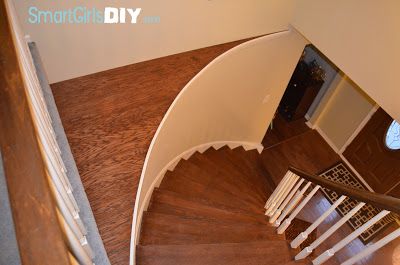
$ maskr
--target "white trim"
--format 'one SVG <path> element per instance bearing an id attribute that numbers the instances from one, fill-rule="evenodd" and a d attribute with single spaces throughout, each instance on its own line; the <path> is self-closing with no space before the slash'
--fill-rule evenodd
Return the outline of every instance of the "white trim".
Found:
<path id="1" fill-rule="evenodd" d="M 315 129 L 316 125 L 312 124 L 310 121 L 306 121 L 305 123 L 309 128 L 314 129 Z"/>
<path id="2" fill-rule="evenodd" d="M 359 125 L 353 133 L 347 140 L 340 150 L 340 154 L 342 154 L 345 150 L 357 136 L 365 126 L 371 118 L 375 112 L 379 109 L 379 105 L 375 105 L 369 112 L 366 116 L 360 123 Z"/>
<path id="3" fill-rule="evenodd" d="M 374 192 L 374 190 L 368 184 L 365 180 L 358 172 L 343 155 L 328 136 L 322 130 L 317 124 L 314 128 L 328 144 L 340 157 L 345 164 L 349 167 L 358 178 L 370 191 Z"/>
<path id="4" fill-rule="evenodd" d="M 335 152 L 339 154 L 339 150 L 338 148 L 332 141 L 318 125 L 315 125 L 314 128 L 328 144 Z"/>
<path id="5" fill-rule="evenodd" d="M 339 155 L 343 161 L 356 175 L 361 182 L 367 187 L 369 191 L 374 192 L 374 190 L 372 188 L 358 172 L 351 164 L 343 155 L 344 154 L 339 154 Z"/>

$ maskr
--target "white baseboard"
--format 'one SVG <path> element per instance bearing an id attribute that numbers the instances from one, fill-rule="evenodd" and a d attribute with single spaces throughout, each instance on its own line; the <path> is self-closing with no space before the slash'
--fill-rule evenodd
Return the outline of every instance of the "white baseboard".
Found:
<path id="1" fill-rule="evenodd" d="M 344 156 L 342 153 L 342 152 L 343 151 L 336 147 L 336 146 L 328 136 L 322 131 L 320 127 L 316 126 L 315 125 L 315 129 L 328 144 L 340 157 L 343 161 L 354 173 L 358 178 L 368 189 L 370 191 L 374 192 L 374 191 L 368 184 L 365 180 L 350 163 Z"/>
<path id="2" fill-rule="evenodd" d="M 328 144 L 335 152 L 339 154 L 339 149 L 325 133 L 317 124 L 315 127 L 314 125 L 314 128 Z"/>
<path id="3" fill-rule="evenodd" d="M 357 171 L 343 155 L 344 154 L 339 154 L 339 155 L 341 158 L 345 163 L 356 175 L 361 182 L 367 187 L 369 191 L 374 192 L 374 191 L 370 185 L 369 187 L 369 185 L 365 180 Z"/>
<path id="4" fill-rule="evenodd" d="M 315 129 L 316 126 L 311 123 L 310 121 L 306 121 L 305 123 L 309 128 L 314 129 Z"/>

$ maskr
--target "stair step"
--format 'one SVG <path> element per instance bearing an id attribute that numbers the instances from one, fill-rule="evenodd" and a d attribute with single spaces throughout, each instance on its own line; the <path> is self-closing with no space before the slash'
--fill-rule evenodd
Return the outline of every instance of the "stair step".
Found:
<path id="1" fill-rule="evenodd" d="M 214 244 L 180 245 L 159 245 L 143 246 L 139 245 L 137 248 L 137 263 L 143 265 L 193 265 L 219 265 L 224 264 L 247 265 L 260 265 L 264 264 L 273 265 L 281 265 L 291 261 L 287 243 L 283 241 L 260 241 L 258 242 L 234 243 Z"/>
<path id="2" fill-rule="evenodd" d="M 225 224 L 217 222 L 201 220 L 151 212 L 146 212 L 143 217 L 142 231 L 140 240 L 140 244 L 144 245 L 191 244 L 218 243 L 233 243 L 263 240 L 283 240 L 284 237 L 276 234 L 275 228 L 267 225 L 255 224 Z"/>
<path id="3" fill-rule="evenodd" d="M 217 220 L 221 222 L 241 222 L 248 223 L 269 224 L 267 218 L 263 215 L 252 215 L 246 211 L 237 209 L 214 204 L 215 205 L 210 204 L 209 202 L 189 200 L 175 193 L 157 189 L 154 190 L 152 200 L 149 207 L 149 211 L 194 218 L 212 220 Z"/>
<path id="4" fill-rule="evenodd" d="M 219 168 L 223 168 L 229 172 L 233 170 L 246 174 L 246 178 L 247 184 L 251 186 L 254 191 L 261 195 L 263 200 L 269 197 L 271 190 L 268 186 L 269 184 L 266 178 L 265 170 L 264 169 L 257 150 L 251 150 L 247 151 L 242 147 L 238 147 L 232 150 L 229 148 L 222 148 L 217 151 L 211 150 L 206 156 L 213 166 Z"/>
<path id="5" fill-rule="evenodd" d="M 188 161 L 183 161 L 175 168 L 173 172 L 170 171 L 166 173 L 163 181 L 166 185 L 169 181 L 174 183 L 183 182 L 187 180 L 193 182 L 206 186 L 210 186 L 223 192 L 231 194 L 241 198 L 243 200 L 253 203 L 265 202 L 267 198 L 267 194 L 262 195 L 256 192 L 256 189 L 248 184 L 244 179 L 249 178 L 242 173 L 234 170 L 229 171 L 225 171 L 221 169 L 223 167 L 222 163 L 219 168 L 214 164 L 209 162 L 205 157 L 195 156 Z"/>
<path id="6" fill-rule="evenodd" d="M 274 182 L 268 171 L 265 169 L 264 162 L 257 150 L 253 150 L 245 151 L 242 146 L 237 148 L 230 151 L 228 156 L 232 161 L 236 161 L 236 164 L 244 165 L 248 168 L 254 169 L 258 174 L 254 174 L 254 176 L 259 176 L 259 179 L 255 181 L 261 181 L 262 185 L 258 185 L 265 189 L 263 190 L 267 195 L 268 198 L 272 193 L 276 187 Z"/>
<path id="7" fill-rule="evenodd" d="M 264 187 L 264 185 L 260 185 L 261 181 L 255 181 L 258 177 L 254 175 L 259 174 L 252 168 L 247 167 L 237 161 L 231 161 L 230 156 L 230 152 L 233 152 L 228 148 L 222 148 L 217 151 L 214 149 L 207 150 L 205 155 L 200 154 L 196 154 L 176 169 L 179 171 L 187 172 L 187 169 L 194 168 L 198 173 L 199 171 L 202 177 L 218 179 L 221 183 L 224 183 L 229 186 L 231 191 L 245 191 L 247 195 L 252 193 L 252 198 L 257 198 L 265 201 L 269 195 L 268 188 Z M 245 153 L 244 149 L 242 149 Z"/>
<path id="8" fill-rule="evenodd" d="M 218 188 L 213 186 L 208 186 L 204 185 L 188 180 L 184 180 L 173 178 L 169 176 L 165 176 L 160 186 L 160 190 L 161 189 L 169 190 L 180 194 L 184 196 L 201 198 L 206 200 L 213 201 L 226 205 L 239 208 L 245 210 L 259 214 L 263 214 L 263 210 L 265 202 L 254 202 L 244 199 L 240 195 L 229 193 L 231 192 L 222 191 Z"/>

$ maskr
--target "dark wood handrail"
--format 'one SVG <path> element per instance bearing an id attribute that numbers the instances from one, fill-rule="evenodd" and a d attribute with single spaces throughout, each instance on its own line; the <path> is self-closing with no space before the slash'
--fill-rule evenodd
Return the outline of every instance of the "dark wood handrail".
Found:
<path id="1" fill-rule="evenodd" d="M 400 214 L 400 199 L 385 195 L 364 190 L 357 189 L 349 187 L 343 185 L 318 176 L 307 173 L 300 169 L 290 166 L 289 170 L 302 178 L 312 182 L 313 183 L 321 186 L 321 187 L 329 189 L 341 195 L 345 195 L 353 199 L 363 202 L 367 203 L 378 208 L 388 210 L 398 214 Z"/>
<path id="2" fill-rule="evenodd" d="M 30 110 L 15 46 L 13 42 L 12 33 L 6 6 L 4 1 L 0 1 L 0 104 L 0 145 L 9 195 L 18 246 L 22 264 L 30 264 L 67 265 L 71 263 L 60 224 L 56 214 L 56 205 L 49 186 L 44 162 L 41 154 L 37 135 Z"/>

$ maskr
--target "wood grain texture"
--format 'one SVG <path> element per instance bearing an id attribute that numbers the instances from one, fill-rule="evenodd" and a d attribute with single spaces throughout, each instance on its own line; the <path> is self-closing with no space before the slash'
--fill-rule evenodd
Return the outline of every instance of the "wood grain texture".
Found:
<path id="1" fill-rule="evenodd" d="M 242 40 L 139 63 L 62 82 L 51 85 L 64 128 L 69 142 L 101 235 L 108 255 L 113 265 L 128 265 L 132 215 L 139 180 L 146 153 L 155 132 L 169 106 L 180 91 L 199 71 L 220 54 L 245 41 Z"/>
<path id="2" fill-rule="evenodd" d="M 400 214 L 400 199 L 382 194 L 354 188 L 353 187 L 345 186 L 319 176 L 312 175 L 302 170 L 290 166 L 288 169 L 297 175 L 307 180 L 336 192 L 337 194 L 341 195 L 345 195 L 359 201 L 361 201 L 374 206 L 379 209 L 383 209 L 391 211 L 395 213 Z"/>
<path id="3" fill-rule="evenodd" d="M 232 150 L 226 147 L 216 150 L 211 148 L 202 154 L 196 152 L 186 161 L 182 160 L 175 168 L 173 172 L 168 172 L 152 198 L 148 211 L 144 213 L 139 244 L 137 248 L 137 265 L 148 264 L 158 265 L 165 264 L 235 264 L 239 265 L 256 264 L 284 264 L 293 258 L 283 235 L 278 235 L 275 228 L 270 225 L 265 217 L 263 207 L 270 193 L 263 168 L 259 167 L 260 156 L 256 150 L 246 151 L 241 147 Z M 206 256 L 204 251 L 208 252 Z"/>
<path id="4" fill-rule="evenodd" d="M 37 138 L 38 137 L 30 110 L 22 75 L 9 23 L 4 1 L 0 1 L 0 33 L 1 37 L 0 50 L 0 144 L 13 218 L 18 246 L 22 264 L 45 265 L 51 265 L 55 264 L 68 265 L 70 261 L 62 230 L 56 214 L 56 205 L 49 186 L 44 163 Z"/>
<path id="5" fill-rule="evenodd" d="M 356 137 L 345 150 L 343 154 L 346 158 L 364 179 L 377 193 L 388 194 L 395 186 L 400 184 L 400 152 L 397 150 L 390 150 L 386 145 L 386 133 L 393 120 L 390 115 L 380 108 L 375 113 Z M 389 193 L 395 195 L 397 193 Z"/>
<path id="6" fill-rule="evenodd" d="M 306 121 L 304 118 L 295 120 L 289 122 L 284 119 L 279 113 L 277 113 L 273 120 L 272 125 L 268 129 L 266 134 L 263 139 L 262 143 L 265 148 L 269 148 L 284 141 L 308 131 L 311 130 L 305 123 Z"/>

